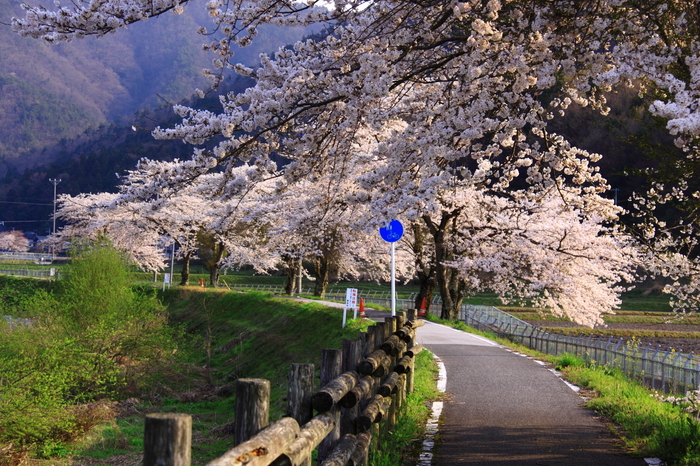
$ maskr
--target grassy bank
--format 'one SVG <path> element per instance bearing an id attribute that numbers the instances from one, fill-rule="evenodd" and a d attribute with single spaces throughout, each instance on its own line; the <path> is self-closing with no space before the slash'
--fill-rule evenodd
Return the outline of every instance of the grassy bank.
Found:
<path id="1" fill-rule="evenodd" d="M 579 364 L 563 368 L 567 380 L 593 391 L 595 397 L 587 403 L 587 407 L 604 415 L 610 422 L 611 428 L 624 442 L 629 451 L 640 456 L 661 458 L 669 466 L 700 466 L 700 424 L 698 416 L 697 392 L 695 403 L 691 400 L 678 404 L 659 400 L 660 395 L 643 387 L 638 383 L 625 378 L 618 370 L 603 366 Z"/>
<path id="2" fill-rule="evenodd" d="M 291 363 L 314 363 L 318 369 L 322 348 L 341 348 L 343 338 L 354 338 L 372 322 L 351 320 L 342 330 L 340 311 L 315 303 L 301 303 L 293 299 L 276 298 L 260 293 L 236 293 L 192 287 L 174 289 L 166 293 L 165 298 L 173 325 L 182 326 L 189 341 L 188 357 L 177 370 L 173 371 L 157 392 L 126 400 L 119 405 L 121 415 L 94 432 L 84 443 L 70 453 L 83 464 L 98 465 L 115 465 L 130 461 L 138 461 L 142 450 L 143 415 L 149 412 L 185 412 L 193 415 L 193 465 L 201 465 L 221 455 L 232 446 L 231 427 L 235 408 L 234 383 L 238 377 L 253 377 L 269 379 L 272 387 L 271 422 L 285 416 L 286 377 Z M 427 416 L 426 401 L 436 396 L 433 378 L 434 364 L 431 354 L 426 351 L 417 360 L 416 389 L 404 406 L 400 423 L 391 435 L 380 440 L 381 454 L 374 459 L 374 466 L 400 465 L 404 455 L 411 456 L 411 445 L 420 438 Z"/>

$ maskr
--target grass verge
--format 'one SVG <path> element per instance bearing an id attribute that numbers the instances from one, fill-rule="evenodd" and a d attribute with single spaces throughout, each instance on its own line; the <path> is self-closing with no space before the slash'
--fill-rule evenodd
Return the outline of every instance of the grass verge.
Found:
<path id="1" fill-rule="evenodd" d="M 406 402 L 402 405 L 394 431 L 385 433 L 375 440 L 376 452 L 370 460 L 370 466 L 395 466 L 403 464 L 416 464 L 420 450 L 420 442 L 425 431 L 425 426 L 430 413 L 429 402 L 437 399 L 441 396 L 436 387 L 436 380 L 438 369 L 432 354 L 428 351 L 423 351 L 416 356 L 414 386 L 414 391 L 407 396 Z"/>
<path id="2" fill-rule="evenodd" d="M 119 465 L 138 461 L 143 447 L 143 415 L 150 412 L 181 412 L 193 415 L 193 465 L 202 465 L 231 449 L 230 427 L 235 408 L 235 398 L 232 394 L 231 383 L 238 377 L 257 377 L 270 379 L 272 389 L 271 422 L 284 416 L 287 372 L 291 363 L 319 363 L 321 348 L 340 347 L 343 338 L 354 338 L 369 325 L 371 321 L 349 320 L 345 329 L 341 329 L 341 312 L 316 303 L 301 303 L 292 299 L 276 298 L 260 293 L 233 293 L 193 287 L 165 293 L 173 324 L 184 326 L 192 348 L 187 371 L 181 371 L 178 379 L 169 379 L 165 396 L 146 396 L 120 403 L 121 415 L 94 432 L 81 446 L 70 453 L 81 464 L 95 466 Z M 431 352 L 423 351 L 417 357 L 414 374 L 414 391 L 407 396 L 394 430 L 374 439 L 378 453 L 372 456 L 372 466 L 392 466 L 415 463 L 429 413 L 428 401 L 438 398 L 435 381 L 437 368 Z"/>
<path id="3" fill-rule="evenodd" d="M 186 357 L 179 367 L 174 367 L 153 391 L 131 399 L 121 401 L 116 408 L 119 414 L 114 420 L 103 425 L 68 453 L 78 464 L 94 466 L 137 464 L 142 455 L 144 415 L 151 412 L 181 412 L 193 415 L 193 434 L 192 465 L 203 465 L 232 448 L 231 424 L 235 410 L 235 379 L 246 377 L 270 379 L 271 390 L 270 423 L 285 416 L 287 374 L 292 363 L 315 363 L 318 374 L 322 348 L 341 348 L 343 338 L 354 338 L 369 325 L 369 321 L 349 320 L 345 328 L 341 328 L 341 311 L 315 303 L 302 303 L 292 299 L 276 298 L 264 293 L 240 293 L 194 287 L 178 287 L 166 293 L 165 301 L 168 306 L 172 324 L 183 328 L 187 341 L 182 342 Z"/>
<path id="4" fill-rule="evenodd" d="M 630 452 L 640 456 L 661 458 L 668 466 L 681 466 L 700 465 L 700 421 L 684 411 L 682 407 L 658 400 L 653 393 L 636 382 L 626 378 L 619 370 L 607 367 L 592 365 L 571 365 L 563 369 L 564 376 L 571 382 L 594 391 L 595 397 L 586 403 L 587 407 L 605 415 L 614 425 L 613 429 L 625 443 Z"/>

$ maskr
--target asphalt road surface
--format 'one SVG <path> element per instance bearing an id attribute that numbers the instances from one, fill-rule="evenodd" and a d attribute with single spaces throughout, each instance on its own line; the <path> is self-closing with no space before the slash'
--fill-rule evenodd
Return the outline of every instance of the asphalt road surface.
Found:
<path id="1" fill-rule="evenodd" d="M 428 348 L 443 361 L 447 373 L 446 396 L 432 465 L 437 466 L 466 465 L 506 465 L 531 466 L 539 465 L 643 466 L 647 463 L 642 459 L 625 456 L 622 447 L 618 445 L 603 423 L 592 412 L 581 407 L 584 400 L 565 382 L 541 363 L 513 352 L 490 340 L 426 321 L 425 326 L 418 328 L 417 341 Z"/>
<path id="2" fill-rule="evenodd" d="M 446 369 L 446 395 L 435 446 L 431 462 L 431 466 L 476 465 L 513 466 L 547 466 L 560 465 L 583 466 L 647 466 L 645 459 L 626 456 L 622 447 L 595 413 L 582 407 L 585 401 L 572 387 L 538 361 L 513 352 L 499 344 L 485 338 L 426 321 L 425 325 L 417 329 L 417 343 L 423 345 L 441 359 Z M 367 316 L 375 321 L 383 321 L 390 313 L 368 309 Z M 343 309 L 343 304 L 323 303 Z"/>

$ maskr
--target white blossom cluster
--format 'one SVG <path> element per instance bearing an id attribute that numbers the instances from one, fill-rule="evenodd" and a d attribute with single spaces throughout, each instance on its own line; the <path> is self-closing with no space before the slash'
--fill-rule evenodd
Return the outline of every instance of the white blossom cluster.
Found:
<path id="1" fill-rule="evenodd" d="M 21 231 L 9 231 L 0 233 L 0 250 L 9 251 L 25 252 L 29 250 L 29 243 L 27 239 Z"/>
<path id="2" fill-rule="evenodd" d="M 142 161 L 138 183 L 125 183 L 119 202 L 147 202 L 158 210 L 179 190 L 206 195 L 214 218 L 226 219 L 206 223 L 215 231 L 259 231 L 257 244 L 273 244 L 279 236 L 288 235 L 289 246 L 275 247 L 281 256 L 328 255 L 342 245 L 364 241 L 354 234 L 360 217 L 368 230 L 394 217 L 424 224 L 431 232 L 441 267 L 448 265 L 461 273 L 461 287 L 481 286 L 482 276 L 489 276 L 492 288 L 502 287 L 504 295 L 540 296 L 543 304 L 588 324 L 599 322 L 598 315 L 616 304 L 614 282 L 625 279 L 629 270 L 622 255 L 629 249 L 608 226 L 616 211 L 598 197 L 608 188 L 596 165 L 601 156 L 579 149 L 548 128 L 549 122 L 562 116 L 573 102 L 607 113 L 606 95 L 621 85 L 637 86 L 641 95 L 655 96 L 648 112 L 666 121 L 668 130 L 688 158 L 696 157 L 700 123 L 700 51 L 696 40 L 700 21 L 695 3 L 680 1 L 605 0 L 591 1 L 439 0 L 420 2 L 402 0 L 336 1 L 329 8 L 310 2 L 291 3 L 278 0 L 206 1 L 214 36 L 204 49 L 214 54 L 213 69 L 207 72 L 216 85 L 225 68 L 253 78 L 256 84 L 240 94 L 220 95 L 221 111 L 175 107 L 182 120 L 176 127 L 157 129 L 153 134 L 198 145 L 217 138 L 212 150 L 196 150 L 191 160 L 165 164 Z M 28 6 L 26 18 L 13 20 L 18 33 L 54 41 L 111 32 L 127 24 L 181 8 L 185 1 L 96 0 L 50 10 Z M 260 66 L 253 70 L 235 63 L 232 44 L 245 46 L 255 39 L 259 25 L 324 25 L 327 34 L 279 50 L 274 57 L 262 56 Z M 483 217 L 455 201 L 472 194 L 494 209 Z M 684 297 L 696 295 L 700 282 L 685 280 L 671 290 Z M 452 221 L 453 241 L 448 254 L 437 240 Z M 278 175 L 270 154 L 282 155 L 291 162 Z M 649 237 L 675 243 L 673 233 L 658 235 L 658 223 Z M 254 195 L 256 189 L 274 177 L 278 184 Z M 253 206 L 263 199 L 272 207 L 266 212 Z M 296 211 L 295 225 L 278 220 Z M 465 254 L 483 243 L 478 258 Z M 487 244 L 502 244 L 487 256 Z M 254 238 L 230 244 L 255 244 Z M 346 258 L 360 252 L 349 246 Z M 313 226 L 318 234 L 308 241 Z M 561 275 L 545 275 L 556 268 Z"/>
<path id="3" fill-rule="evenodd" d="M 687 391 L 684 397 L 666 396 L 655 393 L 651 395 L 656 399 L 673 404 L 674 406 L 678 406 L 685 412 L 693 416 L 695 420 L 700 421 L 700 389 L 697 390 Z"/>

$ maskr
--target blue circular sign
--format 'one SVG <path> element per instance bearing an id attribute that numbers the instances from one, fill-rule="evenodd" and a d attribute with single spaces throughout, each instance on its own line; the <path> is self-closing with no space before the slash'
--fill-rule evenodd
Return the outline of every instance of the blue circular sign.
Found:
<path id="1" fill-rule="evenodd" d="M 387 242 L 392 243 L 400 240 L 403 235 L 404 231 L 403 226 L 400 221 L 394 219 L 386 226 L 380 228 L 379 231 L 382 238 Z"/>

